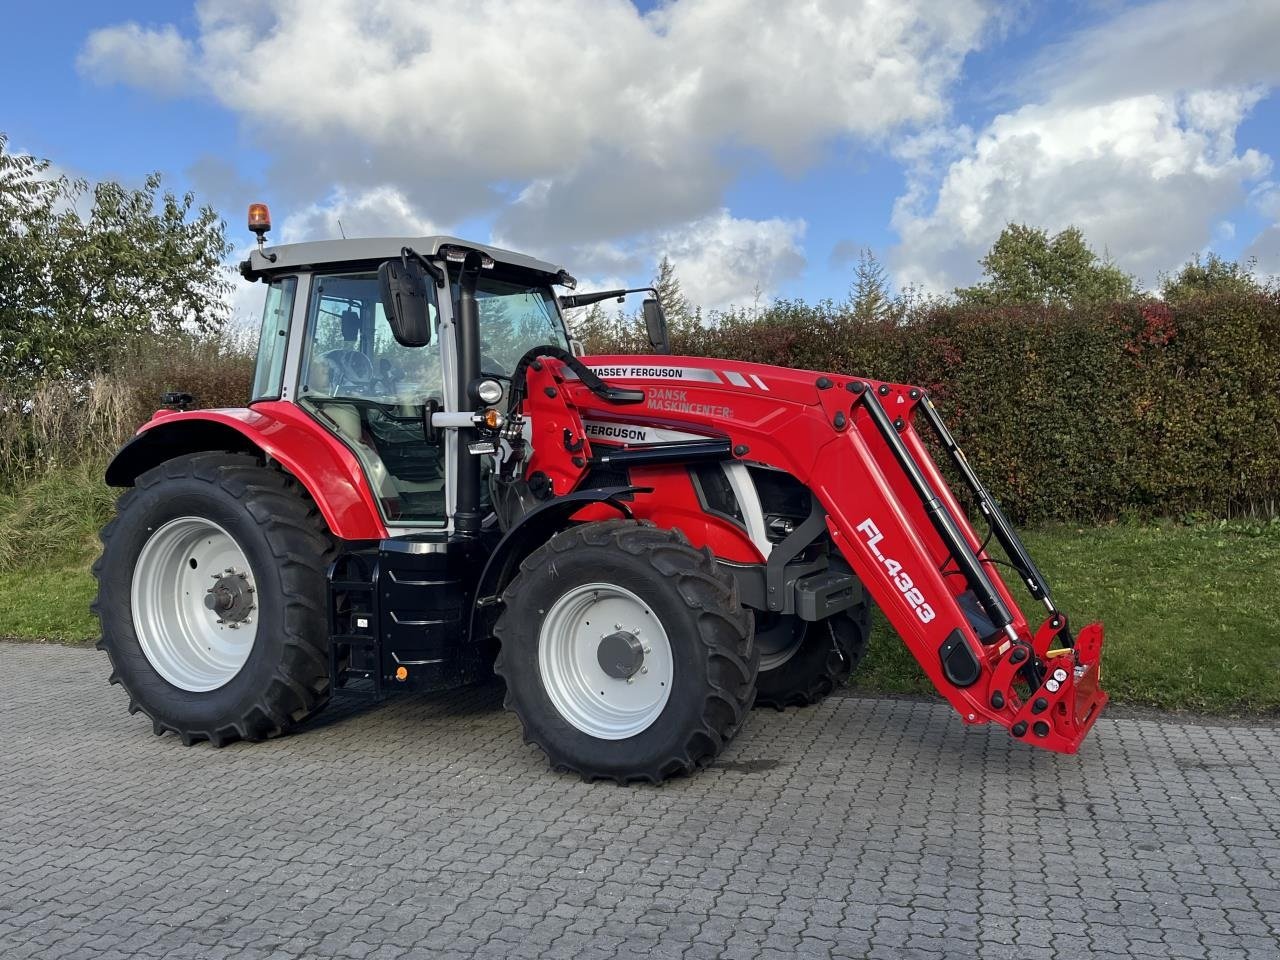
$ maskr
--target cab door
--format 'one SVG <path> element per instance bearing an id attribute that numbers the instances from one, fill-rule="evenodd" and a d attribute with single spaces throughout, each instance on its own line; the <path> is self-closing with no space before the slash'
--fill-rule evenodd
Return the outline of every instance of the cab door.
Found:
<path id="1" fill-rule="evenodd" d="M 449 520 L 449 464 L 443 430 L 431 441 L 424 427 L 424 412 L 433 401 L 440 410 L 449 408 L 438 303 L 431 304 L 434 332 L 432 343 L 420 348 L 404 347 L 395 340 L 383 310 L 375 271 L 317 275 L 312 277 L 298 388 L 298 403 L 345 443 L 359 459 L 387 526 L 399 534 L 420 529 L 447 529 Z"/>

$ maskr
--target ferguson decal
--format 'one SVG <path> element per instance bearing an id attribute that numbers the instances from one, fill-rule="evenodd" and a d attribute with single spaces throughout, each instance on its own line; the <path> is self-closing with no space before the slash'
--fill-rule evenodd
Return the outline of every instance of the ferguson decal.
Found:
<path id="1" fill-rule="evenodd" d="M 704 435 L 668 429 L 600 421 L 583 420 L 584 430 L 588 437 L 594 440 L 614 440 L 629 443 L 659 443 L 707 439 Z"/>
<path id="2" fill-rule="evenodd" d="M 642 427 L 636 427 L 607 424 L 588 423 L 584 422 L 584 430 L 590 438 L 616 439 L 630 441 L 643 442 L 646 438 L 646 429 Z"/>
<path id="3" fill-rule="evenodd" d="M 936 614 L 919 589 L 915 586 L 911 577 L 904 571 L 901 563 L 894 559 L 884 555 L 877 544 L 884 538 L 872 519 L 868 518 L 857 525 L 856 529 L 863 534 L 866 545 L 884 567 L 890 578 L 913 608 L 916 615 L 923 623 L 928 623 L 934 619 Z"/>

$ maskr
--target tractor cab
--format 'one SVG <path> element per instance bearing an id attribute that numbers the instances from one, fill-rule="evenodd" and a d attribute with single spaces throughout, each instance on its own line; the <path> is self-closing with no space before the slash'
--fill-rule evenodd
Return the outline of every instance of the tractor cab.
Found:
<path id="1" fill-rule="evenodd" d="M 473 409 L 468 391 L 480 388 L 460 373 L 461 340 L 458 325 L 462 271 L 467 253 L 475 253 L 481 265 L 473 285 L 479 324 L 479 376 L 499 411 L 506 404 L 513 367 L 532 346 L 549 345 L 567 350 L 571 346 L 553 285 L 571 279 L 559 267 L 518 254 L 442 236 L 329 241 L 258 248 L 242 266 L 244 276 L 268 283 L 250 405 L 282 401 L 294 403 L 357 456 L 387 527 L 398 532 L 447 528 L 457 503 L 451 464 L 460 456 L 454 432 L 433 427 L 433 416 Z M 407 345 L 397 338 L 383 303 L 379 267 L 406 259 L 433 264 L 432 282 L 422 285 L 427 327 L 426 343 Z"/>

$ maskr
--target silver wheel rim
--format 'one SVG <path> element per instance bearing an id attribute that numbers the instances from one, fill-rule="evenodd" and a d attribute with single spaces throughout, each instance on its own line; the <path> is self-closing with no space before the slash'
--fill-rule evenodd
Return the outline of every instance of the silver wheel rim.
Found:
<path id="1" fill-rule="evenodd" d="M 187 692 L 208 692 L 224 686 L 240 672 L 252 651 L 257 631 L 256 583 L 242 547 L 219 525 L 202 517 L 182 517 L 167 522 L 153 532 L 140 551 L 133 573 L 131 596 L 133 626 L 145 657 L 165 681 Z M 228 615 L 206 605 L 211 590 L 221 585 L 236 592 L 239 606 Z"/>
<path id="2" fill-rule="evenodd" d="M 599 739 L 620 740 L 642 733 L 656 721 L 667 704 L 673 681 L 673 657 L 667 634 L 652 609 L 633 592 L 613 584 L 591 583 L 572 589 L 557 599 L 545 615 L 538 637 L 538 664 L 543 687 L 559 714 L 576 729 Z M 643 648 L 643 662 L 633 676 L 624 679 L 608 675 L 597 658 L 602 640 L 618 632 L 629 633 Z"/>

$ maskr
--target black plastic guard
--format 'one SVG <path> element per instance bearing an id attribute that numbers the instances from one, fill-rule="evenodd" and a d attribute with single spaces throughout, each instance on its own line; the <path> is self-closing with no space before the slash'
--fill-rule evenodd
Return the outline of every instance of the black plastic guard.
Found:
<path id="1" fill-rule="evenodd" d="M 954 686 L 963 688 L 975 683 L 981 675 L 980 665 L 960 629 L 956 628 L 948 636 L 939 647 L 939 655 L 944 674 Z"/>

